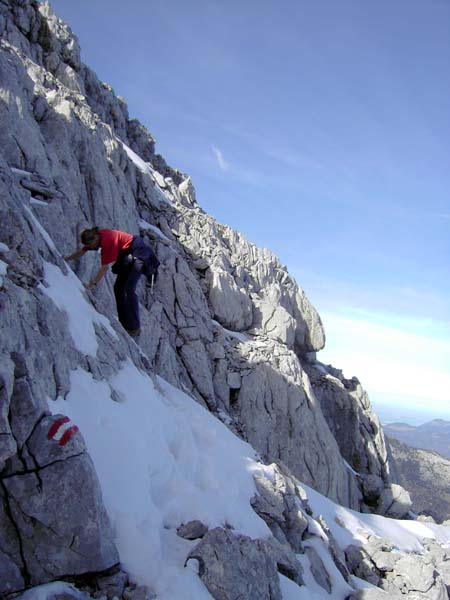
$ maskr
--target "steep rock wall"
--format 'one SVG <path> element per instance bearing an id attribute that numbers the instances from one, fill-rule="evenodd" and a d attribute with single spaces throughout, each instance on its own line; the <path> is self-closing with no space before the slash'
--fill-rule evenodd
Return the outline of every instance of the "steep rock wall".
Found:
<path id="1" fill-rule="evenodd" d="M 319 404 L 306 371 L 306 355 L 323 348 L 325 337 L 319 315 L 274 255 L 251 244 L 242 235 L 220 225 L 198 207 L 191 178 L 169 167 L 155 151 L 154 140 L 141 124 L 129 118 L 126 105 L 81 62 L 78 42 L 68 27 L 55 17 L 48 5 L 26 0 L 0 0 L 0 115 L 1 245 L 2 364 L 0 461 L 4 513 L 16 541 L 0 547 L 5 559 L 22 565 L 11 576 L 14 581 L 36 582 L 59 575 L 59 571 L 43 574 L 30 567 L 21 526 L 12 506 L 14 497 L 19 505 L 20 491 L 31 472 L 38 481 L 53 463 L 75 459 L 89 475 L 88 493 L 96 497 L 97 520 L 105 532 L 87 543 L 97 543 L 99 559 L 95 570 L 109 569 L 117 561 L 94 472 L 81 445 L 68 454 L 43 464 L 29 454 L 40 422 L 51 428 L 46 402 L 68 391 L 70 371 L 80 366 L 99 379 L 117 369 L 127 355 L 143 368 L 155 372 L 193 396 L 253 446 L 268 462 L 281 461 L 299 478 L 344 505 L 360 509 L 365 491 L 358 475 L 346 464 L 343 442 Z M 98 351 L 90 354 L 77 348 L 63 315 L 44 292 L 53 266 L 70 278 L 62 257 L 72 251 L 82 229 L 93 224 L 121 229 L 150 238 L 162 263 L 156 291 L 141 286 L 143 358 L 116 320 L 110 276 L 89 297 L 97 308 L 112 319 L 113 332 L 103 323 L 96 324 Z M 385 484 L 390 480 L 383 455 L 372 451 L 380 442 L 354 428 L 351 442 L 360 454 L 350 462 L 364 465 L 364 473 L 380 476 Z M 74 269 L 84 282 L 98 266 L 97 256 L 86 256 Z M 70 531 L 60 535 L 69 554 L 78 533 Z M 71 573 L 82 572 L 85 566 L 70 569 Z M 37 534 L 31 533 L 31 551 Z"/>

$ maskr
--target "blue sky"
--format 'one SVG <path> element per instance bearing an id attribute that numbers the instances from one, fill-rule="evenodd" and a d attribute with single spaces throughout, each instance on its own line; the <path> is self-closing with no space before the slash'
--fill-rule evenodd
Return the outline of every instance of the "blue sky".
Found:
<path id="1" fill-rule="evenodd" d="M 327 349 L 318 358 L 359 377 L 380 413 L 390 405 L 429 412 L 430 416 L 450 417 L 450 269 L 449 265 L 450 193 L 450 4 L 445 0 L 379 0 L 375 2 L 320 0 L 248 1 L 190 0 L 88 0 L 52 0 L 54 11 L 70 25 L 80 40 L 83 60 L 127 100 L 131 117 L 139 118 L 157 139 L 157 149 L 172 166 L 192 175 L 200 205 L 217 219 L 244 233 L 251 241 L 273 250 L 296 278 L 323 317 L 328 337 Z"/>

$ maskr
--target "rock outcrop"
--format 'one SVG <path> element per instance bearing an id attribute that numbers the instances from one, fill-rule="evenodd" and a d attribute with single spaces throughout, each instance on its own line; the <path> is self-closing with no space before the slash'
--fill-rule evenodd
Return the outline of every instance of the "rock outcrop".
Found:
<path id="1" fill-rule="evenodd" d="M 321 365 L 311 357 L 324 346 L 325 336 L 320 318 L 302 291 L 271 251 L 259 249 L 238 233 L 218 223 L 198 206 L 191 178 L 171 167 L 155 151 L 155 141 L 141 124 L 129 117 L 126 104 L 81 61 L 79 44 L 69 27 L 56 17 L 48 4 L 29 0 L 0 0 L 0 302 L 2 335 L 0 345 L 0 593 L 4 596 L 62 577 L 86 584 L 92 592 L 127 598 L 152 597 L 147 589 L 132 590 L 121 568 L 99 483 L 80 431 L 63 417 L 49 414 L 48 403 L 70 392 L 70 373 L 80 368 L 99 382 L 108 380 L 127 359 L 156 381 L 157 374 L 193 397 L 259 453 L 262 463 L 276 465 L 272 482 L 256 477 L 257 494 L 252 501 L 253 508 L 267 524 L 273 537 L 257 541 L 225 528 L 195 530 L 201 540 L 188 556 L 199 563 L 199 575 L 214 597 L 281 598 L 279 572 L 298 585 L 304 584 L 299 556 L 306 557 L 317 585 L 329 593 L 335 570 L 350 589 L 354 588 L 347 565 L 363 574 L 358 556 L 346 557 L 325 524 L 313 520 L 300 480 L 348 508 L 405 514 L 409 509 L 404 500 L 393 503 L 394 491 L 383 433 L 358 380 L 346 381 L 337 370 Z M 92 336 L 77 337 L 77 324 L 67 317 L 52 284 L 56 280 L 78 293 L 97 265 L 97 256 L 87 256 L 70 271 L 62 257 L 72 252 L 82 229 L 95 224 L 141 234 L 154 246 L 161 264 L 156 291 L 140 288 L 142 335 L 138 345 L 126 335 L 116 318 L 111 279 L 107 277 L 83 302 L 81 319 L 90 314 Z M 439 575 L 424 592 L 443 589 Z M 233 560 L 236 552 L 246 557 L 241 565 Z M 379 566 L 371 567 L 380 584 Z M 121 402 L 116 392 L 111 390 L 112 400 Z M 266 575 L 248 577 L 249 570 Z"/>
<path id="2" fill-rule="evenodd" d="M 369 398 L 356 377 L 347 380 L 339 369 L 324 365 L 314 358 L 304 365 L 315 395 L 320 403 L 323 414 L 338 444 L 340 452 L 349 467 L 357 474 L 367 510 L 374 510 L 379 513 L 398 518 L 406 516 L 411 508 L 411 503 L 406 494 L 393 480 L 384 434 L 378 416 L 372 412 Z"/>
<path id="3" fill-rule="evenodd" d="M 419 600 L 448 600 L 447 590 L 449 584 L 448 571 L 448 554 L 439 546 L 432 544 L 425 548 L 425 552 L 405 554 L 397 551 L 385 541 L 375 537 L 362 547 L 351 546 L 347 548 L 346 555 L 351 572 L 357 576 L 368 581 L 386 591 L 389 598 L 400 598 L 409 597 Z"/>

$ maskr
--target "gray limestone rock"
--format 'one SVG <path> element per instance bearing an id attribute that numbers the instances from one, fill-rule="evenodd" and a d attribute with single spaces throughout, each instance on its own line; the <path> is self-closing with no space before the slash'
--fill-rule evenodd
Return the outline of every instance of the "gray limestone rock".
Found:
<path id="1" fill-rule="evenodd" d="M 249 297 L 244 292 L 239 289 L 231 275 L 227 272 L 211 271 L 210 276 L 211 280 L 210 285 L 209 300 L 211 304 L 215 318 L 226 328 L 237 331 L 241 331 L 249 328 L 252 322 L 252 304 Z"/>
<path id="2" fill-rule="evenodd" d="M 330 577 L 321 558 L 314 548 L 308 545 L 305 549 L 306 554 L 309 560 L 311 568 L 311 572 L 317 584 L 321 586 L 328 594 L 331 594 L 332 588 Z"/>
<path id="3" fill-rule="evenodd" d="M 425 547 L 423 553 L 406 553 L 396 550 L 382 539 L 371 537 L 365 546 L 351 546 L 346 549 L 347 563 L 352 573 L 379 587 L 394 597 L 406 597 L 415 600 L 445 600 L 447 592 L 448 574 L 444 566 L 448 560 L 445 550 L 435 543 Z"/>
<path id="4" fill-rule="evenodd" d="M 284 307 L 271 304 L 267 302 L 262 302 L 255 300 L 255 307 L 251 333 L 256 334 L 259 332 L 265 334 L 270 338 L 280 342 L 291 348 L 294 346 L 295 336 L 295 328 L 296 324 L 294 319 Z"/>
<path id="5" fill-rule="evenodd" d="M 364 548 L 354 545 L 350 545 L 345 550 L 346 560 L 349 571 L 354 575 L 366 581 L 375 586 L 378 586 L 381 580 L 381 573 L 376 568 L 371 558 Z"/>
<path id="6" fill-rule="evenodd" d="M 409 493 L 402 487 L 397 484 L 389 484 L 381 493 L 377 509 L 380 514 L 399 519 L 405 518 L 411 509 L 412 503 Z"/>
<path id="7" fill-rule="evenodd" d="M 395 569 L 386 575 L 386 580 L 383 584 L 383 588 L 389 591 L 398 589 L 402 594 L 409 594 L 417 599 L 430 600 L 447 600 L 447 590 L 445 585 L 436 569 L 436 566 L 430 556 L 426 556 L 410 554 L 401 558 L 395 565 Z"/>
<path id="8" fill-rule="evenodd" d="M 278 541 L 283 544 L 288 543 L 295 552 L 299 553 L 303 552 L 302 538 L 308 523 L 296 483 L 293 478 L 285 475 L 275 466 L 275 478 L 273 482 L 265 477 L 255 476 L 255 482 L 258 493 L 252 500 L 252 507 L 267 524 Z"/>
<path id="9" fill-rule="evenodd" d="M 227 376 L 227 383 L 230 389 L 233 390 L 239 390 L 241 386 L 241 377 L 239 373 L 234 372 L 230 372 Z"/>
<path id="10" fill-rule="evenodd" d="M 27 447 L 35 462 L 38 468 L 43 468 L 55 462 L 79 455 L 86 451 L 85 443 L 76 425 L 63 415 L 53 415 L 42 418 L 35 426 L 35 428 L 27 443 Z"/>
<path id="11" fill-rule="evenodd" d="M 208 530 L 208 527 L 198 520 L 194 520 L 184 524 L 177 528 L 177 535 L 185 539 L 192 540 L 204 537 Z"/>
<path id="12" fill-rule="evenodd" d="M 0 581 L 0 594 L 7 594 L 24 588 L 27 575 L 23 561 L 21 551 L 21 542 L 18 536 L 14 521 L 11 517 L 10 507 L 5 489 L 2 483 L 0 489 L 0 572 L 1 576 Z"/>
<path id="13" fill-rule="evenodd" d="M 377 503 L 383 490 L 391 481 L 390 467 L 385 439 L 378 417 L 372 412 L 368 397 L 357 378 L 346 379 L 338 369 L 314 361 L 305 363 L 304 367 L 309 376 L 314 393 L 319 401 L 326 420 L 339 446 L 340 452 L 349 465 L 358 475 L 359 486 L 364 496 L 364 501 L 372 510 L 376 510 Z"/>
<path id="14" fill-rule="evenodd" d="M 303 574 L 303 568 L 291 546 L 288 544 L 284 544 L 274 537 L 267 539 L 267 549 L 277 566 L 278 572 L 287 577 L 300 586 L 304 585 Z"/>
<path id="15" fill-rule="evenodd" d="M 346 582 L 352 585 L 352 578 L 346 563 L 346 556 L 343 548 L 341 548 L 337 542 L 323 517 L 319 516 L 316 520 L 319 525 L 326 536 L 328 549 L 336 567 Z"/>
<path id="16" fill-rule="evenodd" d="M 212 596 L 218 600 L 227 600 L 241 597 L 250 600 L 257 600 L 263 598 L 270 598 L 274 600 L 281 600 L 282 598 L 276 564 L 272 558 L 265 542 L 258 540 L 253 540 L 245 536 L 235 535 L 231 531 L 218 528 L 209 531 L 202 540 L 188 555 L 187 562 L 195 558 L 199 563 L 199 576 Z"/>
<path id="17" fill-rule="evenodd" d="M 118 563 L 119 559 L 113 540 L 107 515 L 102 503 L 101 493 L 92 462 L 86 453 L 51 464 L 35 473 L 17 475 L 2 479 L 11 516 L 20 539 L 25 567 L 30 583 L 34 585 L 69 574 L 75 575 L 90 571 L 102 571 Z M 84 486 L 78 485 L 81 480 Z"/>
<path id="18" fill-rule="evenodd" d="M 248 341 L 229 345 L 228 356 L 234 372 L 241 370 L 242 382 L 237 394 L 230 396 L 230 413 L 243 429 L 246 440 L 263 456 L 269 461 L 282 461 L 297 478 L 344 505 L 359 509 L 361 496 L 356 476 L 345 465 L 336 442 L 322 414 L 309 384 L 309 379 L 296 355 L 279 342 Z"/>

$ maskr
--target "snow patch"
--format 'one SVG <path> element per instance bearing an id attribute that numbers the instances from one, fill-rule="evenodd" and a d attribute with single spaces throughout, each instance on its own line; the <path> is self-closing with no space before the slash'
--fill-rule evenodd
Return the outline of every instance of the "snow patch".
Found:
<path id="1" fill-rule="evenodd" d="M 211 598 L 193 569 L 183 568 L 186 556 L 196 543 L 177 537 L 176 528 L 183 523 L 197 518 L 210 528 L 229 525 L 237 532 L 256 538 L 267 538 L 270 534 L 268 527 L 253 511 L 249 501 L 256 492 L 253 475 L 266 473 L 267 467 L 258 463 L 255 451 L 229 431 L 227 427 L 186 394 L 158 377 L 158 390 L 149 376 L 139 370 L 127 359 L 120 371 L 107 381 L 97 381 L 81 368 L 71 373 L 71 389 L 65 400 L 61 398 L 48 404 L 53 414 L 66 414 L 79 428 L 85 440 L 101 484 L 104 501 L 113 527 L 122 564 L 136 582 L 147 585 L 156 591 L 160 600 L 198 600 Z M 111 400 L 111 387 L 122 395 L 124 402 L 118 403 Z"/>
<path id="2" fill-rule="evenodd" d="M 308 580 L 313 587 L 312 588 L 307 585 L 301 587 L 285 576 L 279 573 L 280 584 L 283 600 L 332 600 L 336 596 L 331 596 L 317 584 L 311 575 L 312 581 Z"/>
<path id="3" fill-rule="evenodd" d="M 24 205 L 24 209 L 30 217 L 37 228 L 41 234 L 48 246 L 54 253 L 59 254 L 51 238 L 45 229 L 40 222 L 33 213 L 29 207 Z"/>
<path id="4" fill-rule="evenodd" d="M 331 531 L 341 548 L 346 548 L 349 544 L 364 545 L 371 534 L 387 540 L 398 550 L 404 552 L 420 552 L 427 540 L 434 539 L 439 543 L 450 546 L 450 527 L 428 523 L 406 520 L 400 520 L 392 519 L 373 514 L 362 514 L 339 505 L 330 500 L 307 486 L 302 484 L 307 493 L 309 503 L 315 517 L 322 515 Z"/>
<path id="5" fill-rule="evenodd" d="M 242 333 L 229 330 L 224 327 L 217 321 L 213 319 L 212 318 L 212 323 L 219 328 L 225 332 L 225 334 L 236 339 L 242 343 L 245 343 L 252 340 L 251 339 L 248 335 Z"/>
<path id="6" fill-rule="evenodd" d="M 141 158 L 119 138 L 116 138 L 122 145 L 126 153 L 130 159 L 136 166 L 141 172 L 148 174 L 157 185 L 157 189 L 160 193 L 160 199 L 165 202 L 172 205 L 172 200 L 166 192 L 161 189 L 166 187 L 165 181 L 161 174 L 154 170 L 152 166 Z"/>
<path id="7" fill-rule="evenodd" d="M 89 594 L 79 591 L 72 585 L 65 582 L 57 582 L 59 581 L 31 588 L 19 596 L 16 600 L 55 600 L 56 597 L 63 594 L 68 594 L 75 600 L 90 600 Z"/>
<path id="8" fill-rule="evenodd" d="M 59 309 L 64 311 L 68 317 L 68 328 L 77 349 L 84 354 L 95 356 L 98 349 L 98 344 L 95 333 L 94 322 L 103 327 L 117 339 L 117 335 L 107 318 L 96 311 L 92 305 L 87 301 L 84 295 L 84 287 L 70 269 L 67 275 L 63 274 L 60 268 L 48 262 L 44 261 L 45 280 L 49 287 L 39 284 L 40 290 L 50 297 Z"/>
<path id="9" fill-rule="evenodd" d="M 358 477 L 360 477 L 360 474 L 353 469 L 349 463 L 345 460 L 343 460 L 345 467 L 353 474 Z"/>

